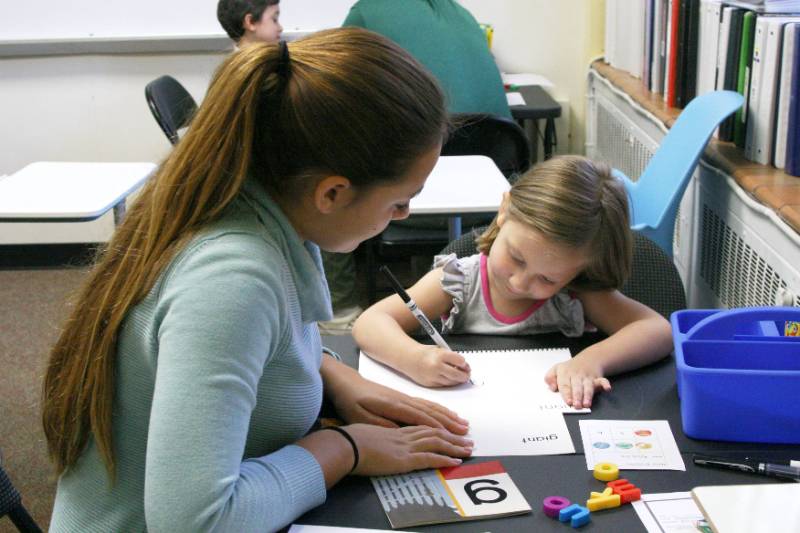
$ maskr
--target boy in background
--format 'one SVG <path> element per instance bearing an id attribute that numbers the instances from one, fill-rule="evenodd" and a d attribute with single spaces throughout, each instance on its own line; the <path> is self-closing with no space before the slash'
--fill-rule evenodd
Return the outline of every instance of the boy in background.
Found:
<path id="1" fill-rule="evenodd" d="M 250 43 L 259 42 L 275 43 L 279 41 L 283 29 L 279 22 L 280 9 L 278 0 L 220 0 L 217 9 L 217 18 L 229 37 L 236 42 L 237 47 L 242 47 Z"/>

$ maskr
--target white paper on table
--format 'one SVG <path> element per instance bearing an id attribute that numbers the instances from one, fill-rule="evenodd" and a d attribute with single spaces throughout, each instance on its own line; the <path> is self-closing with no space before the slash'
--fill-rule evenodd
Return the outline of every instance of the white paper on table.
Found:
<path id="1" fill-rule="evenodd" d="M 507 102 L 509 106 L 524 105 L 526 104 L 524 98 L 521 93 L 517 92 L 506 92 Z"/>
<path id="2" fill-rule="evenodd" d="M 570 410 L 558 393 L 552 393 L 543 380 L 544 373 L 556 362 L 569 358 L 569 350 L 523 350 L 462 352 L 471 367 L 473 382 L 446 388 L 427 388 L 415 383 L 403 375 L 361 353 L 359 361 L 359 372 L 367 378 L 410 395 L 439 403 L 454 411 L 470 422 L 469 436 L 475 443 L 472 456 L 542 455 L 574 453 L 574 446 L 563 416 L 563 411 Z"/>
<path id="3" fill-rule="evenodd" d="M 616 464 L 619 469 L 648 470 L 676 470 L 685 471 L 685 466 L 667 420 L 580 420 L 579 425 L 588 469 L 592 471 L 597 463 L 609 462 Z"/>
<path id="4" fill-rule="evenodd" d="M 501 73 L 503 83 L 508 85 L 529 86 L 553 87 L 553 84 L 550 80 L 539 74 L 531 73 Z"/>
<path id="5" fill-rule="evenodd" d="M 697 522 L 704 520 L 702 513 L 691 496 L 690 492 L 675 492 L 673 493 L 665 493 L 643 494 L 640 500 L 632 502 L 632 506 L 649 533 L 697 533 Z"/>
<path id="6" fill-rule="evenodd" d="M 305 525 L 293 524 L 288 531 L 288 533 L 369 533 L 383 531 L 392 531 L 390 530 L 382 530 L 358 528 L 339 527 L 312 525 Z"/>

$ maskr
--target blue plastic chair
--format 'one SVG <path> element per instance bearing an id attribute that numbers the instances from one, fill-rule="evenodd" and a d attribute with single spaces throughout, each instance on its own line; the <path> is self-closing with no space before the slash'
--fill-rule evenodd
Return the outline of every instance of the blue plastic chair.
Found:
<path id="1" fill-rule="evenodd" d="M 613 171 L 624 182 L 630 198 L 631 214 L 631 229 L 640 232 L 656 243 L 671 257 L 674 225 L 678 207 L 687 185 L 713 132 L 724 119 L 740 108 L 744 101 L 743 96 L 733 91 L 713 91 L 694 98 L 681 113 L 664 138 L 638 180 L 634 182 L 618 170 Z"/>

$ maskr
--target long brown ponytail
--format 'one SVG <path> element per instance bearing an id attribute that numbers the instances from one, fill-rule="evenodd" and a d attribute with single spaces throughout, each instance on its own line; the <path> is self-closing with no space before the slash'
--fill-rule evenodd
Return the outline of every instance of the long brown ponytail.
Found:
<path id="1" fill-rule="evenodd" d="M 145 185 L 78 294 L 73 309 L 50 356 L 43 387 L 43 424 L 50 454 L 59 475 L 75 463 L 92 437 L 112 479 L 115 467 L 112 428 L 116 343 L 119 329 L 130 309 L 145 297 L 169 262 L 202 227 L 219 218 L 238 193 L 248 175 L 260 180 L 275 195 L 292 195 L 302 191 L 310 177 L 332 173 L 348 177 L 358 187 L 400 177 L 415 158 L 440 142 L 447 123 L 442 93 L 435 80 L 414 59 L 388 40 L 365 30 L 349 28 L 321 32 L 288 45 L 289 59 L 281 51 L 281 45 L 253 45 L 233 54 L 220 66 L 185 137 Z"/>

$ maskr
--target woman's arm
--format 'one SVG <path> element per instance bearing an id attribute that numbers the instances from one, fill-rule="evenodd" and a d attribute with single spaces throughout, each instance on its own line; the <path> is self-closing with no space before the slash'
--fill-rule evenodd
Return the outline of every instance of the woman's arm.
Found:
<path id="1" fill-rule="evenodd" d="M 331 400 L 340 416 L 352 425 L 342 427 L 355 442 L 358 449 L 358 460 L 354 473 L 360 475 L 379 475 L 405 472 L 421 468 L 438 468 L 460 464 L 460 457 L 470 456 L 473 442 L 459 436 L 468 432 L 467 422 L 439 404 L 412 397 L 362 378 L 355 370 L 329 356 L 323 356 L 320 372 L 323 379 L 326 397 Z M 312 453 L 320 464 L 328 488 L 349 473 L 355 459 L 351 444 L 344 436 L 330 430 L 321 430 L 301 439 L 298 444 Z M 400 429 L 398 424 L 414 424 Z"/>
<path id="2" fill-rule="evenodd" d="M 449 350 L 417 342 L 408 335 L 419 329 L 419 323 L 398 295 L 393 295 L 378 302 L 363 312 L 354 325 L 353 336 L 359 346 L 372 357 L 400 371 L 422 385 L 431 386 L 446 386 L 466 382 L 469 378 L 469 368 L 463 356 Z M 434 319 L 451 310 L 453 298 L 441 288 L 442 268 L 431 270 L 407 291 L 419 308 L 430 319 Z"/>
<path id="3" fill-rule="evenodd" d="M 606 377 L 650 364 L 669 354 L 672 349 L 672 338 L 670 325 L 663 317 L 648 307 L 623 295 L 618 291 L 593 291 L 579 294 L 587 318 L 609 337 L 586 348 L 569 361 L 555 366 L 548 372 L 545 379 L 553 390 L 560 390 L 566 402 L 577 408 L 590 407 L 595 388 L 610 389 L 610 383 Z"/>

